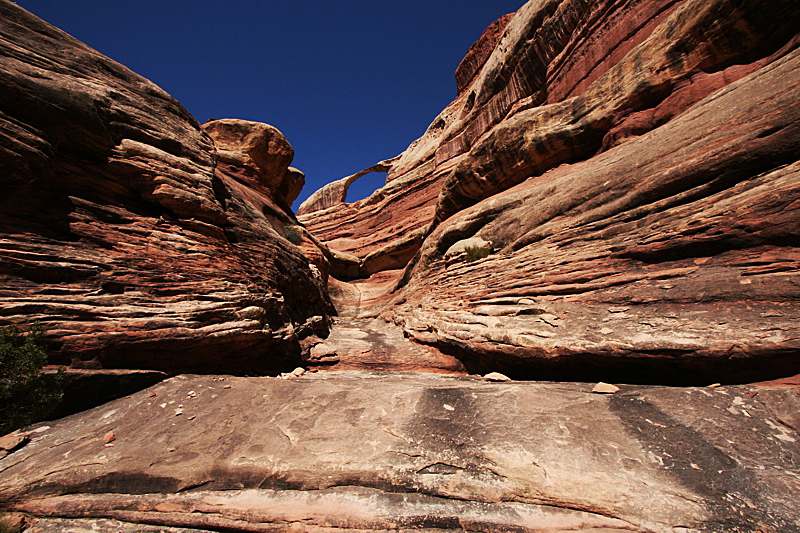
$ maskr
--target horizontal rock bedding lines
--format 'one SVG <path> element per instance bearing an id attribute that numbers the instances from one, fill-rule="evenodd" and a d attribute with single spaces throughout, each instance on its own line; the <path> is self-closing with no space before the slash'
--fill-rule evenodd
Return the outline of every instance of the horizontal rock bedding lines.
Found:
<path id="1" fill-rule="evenodd" d="M 321 241 L 361 259 L 387 257 L 378 268 L 401 268 L 420 246 L 420 237 L 393 244 L 400 236 L 422 233 L 459 210 L 559 164 L 583 160 L 662 125 L 714 91 L 759 68 L 790 50 L 799 10 L 789 2 L 772 2 L 764 6 L 751 2 L 661 2 L 527 2 L 506 24 L 499 38 L 491 26 L 479 42 L 498 42 L 473 79 L 471 90 L 463 93 L 435 119 L 426 133 L 391 163 L 386 186 L 364 201 L 330 206 L 321 211 L 303 213 L 300 219 Z M 360 275 L 366 277 L 377 270 L 361 266 Z"/>
<path id="2" fill-rule="evenodd" d="M 408 336 L 461 358 L 472 373 L 501 370 L 518 377 L 562 379 L 601 379 L 698 384 L 720 380 L 738 382 L 799 372 L 797 337 L 797 211 L 797 31 L 800 10 L 795 3 L 692 1 L 624 3 L 528 2 L 511 18 L 471 84 L 392 165 L 386 187 L 367 200 L 303 214 L 301 221 L 324 243 L 357 256 L 359 277 L 407 266 L 394 290 L 359 313 L 381 316 L 404 327 Z M 472 238 L 489 243 L 491 256 L 471 264 L 449 251 Z M 491 27 L 482 39 L 489 43 L 496 35 Z M 419 198 L 417 212 L 408 209 L 413 197 Z"/>
<path id="3" fill-rule="evenodd" d="M 513 368 L 527 376 L 546 375 L 560 359 L 568 372 L 583 369 L 612 375 L 627 358 L 632 365 L 624 375 L 647 380 L 750 380 L 757 375 L 798 373 L 797 290 L 798 262 L 798 182 L 797 143 L 800 138 L 800 116 L 797 111 L 800 52 L 796 51 L 711 96 L 663 127 L 583 163 L 560 167 L 454 215 L 428 237 L 399 297 L 402 304 L 386 313 L 421 341 L 472 353 L 478 370 L 492 364 Z M 474 264 L 455 263 L 443 254 L 454 242 L 475 235 L 493 244 L 495 254 Z M 511 305 L 525 297 L 536 312 L 520 313 Z M 484 303 L 496 307 L 487 316 Z"/>
<path id="4" fill-rule="evenodd" d="M 219 121 L 202 126 L 162 89 L 5 0 L 0 3 L 0 167 L 0 324 L 42 321 L 52 363 L 94 367 L 207 372 L 262 373 L 294 368 L 300 361 L 299 339 L 312 333 L 325 334 L 333 310 L 323 285 L 298 249 L 283 238 L 283 227 L 297 222 L 287 207 L 299 191 L 302 174 L 288 168 L 294 153 L 286 140 L 271 126 L 243 121 Z"/>
<path id="5" fill-rule="evenodd" d="M 797 388 L 766 385 L 687 387 L 642 386 L 629 382 L 687 384 L 748 381 L 792 372 L 798 365 L 798 95 L 797 6 L 795 2 L 535 0 L 489 28 L 456 75 L 460 96 L 403 155 L 379 164 L 388 185 L 354 205 L 340 203 L 346 180 L 320 196 L 331 204 L 295 219 L 288 208 L 304 179 L 291 165 L 291 146 L 272 126 L 227 119 L 200 125 L 158 88 L 7 2 L 0 0 L 0 166 L 0 249 L 0 322 L 38 316 L 47 320 L 54 362 L 73 362 L 75 380 L 107 384 L 126 368 L 246 374 L 273 373 L 297 364 L 350 371 L 283 373 L 282 379 L 183 374 L 111 403 L 35 427 L 8 440 L 0 464 L 0 508 L 33 515 L 33 528 L 64 532 L 217 531 L 584 531 L 670 533 L 708 531 L 797 531 L 800 443 Z M 464 376 L 496 370 L 517 378 L 583 380 L 593 383 L 516 382 L 505 376 Z M 489 255 L 466 262 L 466 246 L 477 246 Z M 142 371 L 137 383 L 164 378 L 160 372 Z M 330 328 L 334 301 L 345 316 Z M 41 107 L 56 102 L 51 116 L 42 116 Z"/>
<path id="6" fill-rule="evenodd" d="M 6 98 L 17 105 L 6 108 L 7 187 L 26 202 L 7 203 L 8 244 L 3 263 L 9 289 L 3 311 L 7 321 L 18 321 L 23 314 L 54 315 L 49 341 L 64 363 L 73 355 L 91 365 L 163 369 L 236 368 L 235 372 L 261 371 L 298 361 L 300 339 L 315 332 L 325 333 L 332 309 L 326 293 L 326 274 L 360 278 L 408 265 L 394 302 L 404 302 L 386 316 L 404 325 L 412 307 L 427 298 L 427 280 L 441 279 L 441 252 L 477 232 L 498 250 L 525 255 L 547 242 L 554 217 L 577 215 L 584 228 L 588 217 L 632 216 L 645 222 L 648 208 L 722 194 L 762 173 L 763 187 L 737 196 L 748 210 L 759 207 L 747 197 L 780 184 L 782 194 L 791 195 L 794 131 L 792 114 L 771 113 L 767 127 L 753 120 L 742 128 L 761 128 L 746 150 L 712 157 L 714 165 L 676 165 L 668 179 L 644 176 L 595 185 L 593 191 L 567 187 L 553 213 L 542 218 L 531 212 L 549 208 L 541 198 L 544 182 L 567 183 L 581 178 L 559 178 L 558 172 L 593 175 L 622 154 L 630 164 L 616 165 L 615 172 L 642 173 L 635 151 L 659 138 L 656 134 L 697 107 L 717 112 L 703 97 L 737 79 L 752 80 L 793 55 L 795 40 L 786 38 L 798 11 L 792 3 L 773 2 L 766 6 L 717 0 L 710 2 L 657 2 L 632 5 L 529 2 L 500 29 L 494 25 L 483 41 L 497 43 L 465 91 L 403 155 L 379 165 L 389 171 L 387 186 L 355 207 L 341 204 L 307 214 L 301 250 L 283 240 L 284 228 L 296 222 L 287 208 L 303 177 L 289 167 L 292 149 L 274 128 L 241 121 L 218 121 L 200 127 L 181 107 L 153 85 L 7 3 L 3 8 L 14 24 L 6 26 Z M 587 258 L 583 240 L 553 236 L 562 259 L 576 254 L 572 267 L 515 265 L 522 279 L 510 285 L 485 286 L 494 267 L 510 270 L 496 255 L 470 268 L 484 269 L 473 286 L 468 272 L 460 284 L 481 298 L 569 296 L 673 276 L 657 272 L 661 262 L 667 272 L 680 272 L 697 248 L 713 242 L 715 253 L 736 256 L 738 248 L 781 247 L 791 257 L 791 209 L 785 224 L 763 229 L 768 211 L 751 213 L 757 231 L 726 225 L 714 227 L 727 235 L 701 239 L 691 232 L 668 243 L 627 245 L 640 231 L 629 223 L 616 227 L 623 244 Z M 640 331 L 603 346 L 603 353 L 621 353 L 644 358 L 665 353 L 731 355 L 751 348 L 710 348 L 703 342 L 673 347 Z M 517 92 L 537 79 L 538 63 L 554 69 L 539 81 L 543 91 L 574 70 L 563 100 L 540 105 Z M 488 128 L 456 158 L 438 159 L 435 152 L 470 124 Z M 747 282 L 727 293 L 700 274 L 691 289 L 711 300 L 746 303 Z M 503 341 L 477 334 L 477 342 L 441 341 L 447 349 L 505 350 Z M 791 273 L 790 262 L 782 259 L 770 274 L 762 300 L 777 294 Z M 787 358 L 794 347 L 784 331 L 751 345 Z M 514 196 L 515 206 L 489 196 L 538 171 L 543 173 L 522 185 L 538 192 Z M 35 112 L 37 99 L 67 98 L 63 113 L 47 123 Z M 522 331 L 510 348 L 542 358 L 540 334 Z M 44 58 L 48 44 L 64 42 L 77 52 L 42 63 L 14 42 L 20 41 Z M 514 94 L 516 108 L 486 120 L 499 94 Z M 281 355 L 273 363 L 243 361 L 255 345 Z M 408 334 L 435 342 L 448 337 L 416 324 Z M 83 146 L 63 134 L 71 120 L 85 129 Z M 684 156 L 702 157 L 698 143 L 674 148 Z M 193 362 L 194 352 L 207 346 L 215 356 Z M 448 305 L 463 298 L 441 292 L 437 297 Z M 53 180 L 46 192 L 28 177 Z M 35 218 L 43 205 L 54 205 L 44 220 Z M 788 297 L 777 304 L 793 307 L 793 292 L 781 290 Z M 183 251 L 187 259 L 179 265 L 167 259 Z M 33 28 L 50 39 L 32 43 Z M 604 46 L 586 41 L 590 34 L 603 37 Z M 577 213 L 575 206 L 596 207 L 590 214 Z M 154 123 L 156 115 L 166 113 L 165 127 Z M 576 352 L 587 353 L 598 343 L 591 341 Z M 774 97 L 793 104 L 795 93 Z M 681 300 L 671 295 L 661 299 L 669 306 Z M 761 97 L 741 89 L 751 104 Z M 64 97 L 57 87 L 70 87 L 72 97 Z M 616 269 L 630 267 L 635 272 L 617 275 Z M 620 198 L 624 186 L 637 194 Z M 568 59 L 585 52 L 585 62 Z M 694 280 L 694 272 L 674 275 Z M 214 278 L 221 269 L 229 279 Z M 396 221 L 392 208 L 405 215 Z M 790 88 L 792 68 L 785 69 Z M 164 359 L 161 347 L 174 354 Z M 469 210 L 477 202 L 479 216 Z"/>

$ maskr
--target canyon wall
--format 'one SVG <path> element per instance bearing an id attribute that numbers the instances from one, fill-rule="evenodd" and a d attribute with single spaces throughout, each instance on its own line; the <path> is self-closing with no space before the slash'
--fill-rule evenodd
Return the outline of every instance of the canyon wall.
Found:
<path id="1" fill-rule="evenodd" d="M 489 27 L 456 71 L 457 98 L 404 153 L 329 185 L 308 199 L 296 220 L 288 208 L 303 183 L 302 173 L 290 167 L 293 149 L 279 131 L 265 124 L 229 119 L 200 124 L 159 88 L 4 0 L 0 2 L 0 325 L 39 319 L 47 326 L 51 361 L 81 367 L 156 369 L 205 375 L 178 375 L 111 403 L 0 438 L 0 510 L 23 513 L 28 532 L 349 531 L 623 532 L 662 533 L 798 530 L 800 439 L 798 377 L 751 383 L 800 372 L 800 215 L 800 6 L 796 1 L 534 0 Z M 386 185 L 361 202 L 345 203 L 348 184 L 372 171 L 388 172 Z M 295 371 L 273 378 L 207 374 L 276 372 L 300 361 L 320 372 Z M 332 300 L 345 316 L 330 330 Z"/>
<path id="2" fill-rule="evenodd" d="M 386 186 L 366 200 L 302 214 L 301 221 L 327 245 L 360 255 L 361 275 L 406 266 L 398 282 L 374 312 L 403 326 L 410 337 L 461 357 L 473 372 L 500 370 L 526 377 L 608 378 L 677 383 L 748 379 L 800 371 L 797 319 L 798 203 L 798 35 L 800 6 L 793 2 L 693 1 L 634 2 L 529 1 L 512 17 L 490 27 L 475 48 L 497 43 L 472 78 L 457 72 L 459 96 L 405 152 L 392 160 Z M 489 256 L 474 262 L 466 261 L 465 246 L 479 243 Z"/>
<path id="3" fill-rule="evenodd" d="M 202 126 L 161 88 L 5 0 L 0 3 L 0 293 L 0 324 L 42 322 L 52 363 L 76 367 L 144 369 L 203 372 L 260 373 L 290 368 L 300 360 L 299 339 L 313 333 L 326 334 L 333 309 L 319 277 L 314 274 L 299 249 L 283 238 L 284 226 L 297 223 L 288 207 L 302 188 L 302 173 L 289 167 L 294 151 L 276 128 L 263 124 L 231 120 L 215 121 Z"/>

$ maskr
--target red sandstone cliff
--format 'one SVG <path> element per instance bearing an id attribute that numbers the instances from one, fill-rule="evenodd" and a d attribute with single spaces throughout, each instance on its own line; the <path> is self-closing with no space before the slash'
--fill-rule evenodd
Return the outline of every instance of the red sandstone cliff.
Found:
<path id="1" fill-rule="evenodd" d="M 153 85 L 7 3 L 0 2 L 0 129 L 1 164 L 0 319 L 5 322 L 40 316 L 51 326 L 51 343 L 96 363 L 226 372 L 264 371 L 292 361 L 301 336 L 319 365 L 341 360 L 343 368 L 462 371 L 504 370 L 514 377 L 617 381 L 616 394 L 599 395 L 590 383 L 489 382 L 477 377 L 374 372 L 294 373 L 286 379 L 179 375 L 144 391 L 1 441 L 0 508 L 33 516 L 30 531 L 328 531 L 618 531 L 649 533 L 797 530 L 800 451 L 798 390 L 770 384 L 675 388 L 628 383 L 744 381 L 798 370 L 800 61 L 797 2 L 720 0 L 597 2 L 535 0 L 490 28 L 456 73 L 460 96 L 407 151 L 368 170 L 389 171 L 387 186 L 362 202 L 343 204 L 350 176 L 319 191 L 303 208 L 299 248 L 281 237 L 294 220 L 287 208 L 303 177 L 289 166 L 292 147 L 268 125 L 228 119 L 200 125 Z M 384 322 L 349 317 L 323 342 L 330 308 L 324 288 L 327 271 L 343 279 L 375 275 L 346 284 L 330 279 L 330 292 L 345 313 L 393 319 L 418 346 Z M 467 245 L 482 247 L 488 256 L 467 262 Z"/>
<path id="2" fill-rule="evenodd" d="M 500 369 L 531 377 L 626 376 L 630 379 L 675 381 L 753 378 L 754 368 L 765 375 L 800 370 L 797 322 L 798 195 L 797 32 L 800 8 L 792 2 L 664 1 L 627 2 L 528 2 L 509 20 L 490 27 L 475 48 L 497 41 L 491 52 L 469 82 L 459 77 L 460 96 L 436 118 L 426 134 L 390 163 L 387 185 L 365 201 L 301 210 L 300 220 L 328 246 L 359 256 L 362 276 L 408 264 L 383 316 L 403 325 L 412 337 L 463 357 L 473 371 Z M 464 245 L 485 242 L 492 255 L 474 263 L 464 263 Z"/>
<path id="3" fill-rule="evenodd" d="M 53 363 L 110 368 L 142 368 L 172 371 L 255 373 L 277 371 L 299 361 L 299 339 L 314 332 L 325 334 L 332 309 L 321 280 L 313 274 L 303 254 L 283 237 L 283 226 L 296 223 L 288 208 L 302 185 L 302 173 L 288 168 L 293 156 L 291 146 L 274 127 L 242 121 L 217 121 L 201 127 L 177 102 L 158 87 L 7 1 L 0 3 L 0 299 L 0 324 L 41 320 L 45 326 Z"/>

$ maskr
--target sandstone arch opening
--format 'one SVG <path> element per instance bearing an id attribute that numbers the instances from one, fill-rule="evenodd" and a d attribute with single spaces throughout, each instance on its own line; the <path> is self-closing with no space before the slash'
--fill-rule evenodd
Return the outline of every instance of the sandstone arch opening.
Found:
<path id="1" fill-rule="evenodd" d="M 370 172 L 360 176 L 350 184 L 346 191 L 345 203 L 352 203 L 366 198 L 385 185 L 388 173 L 385 171 Z"/>

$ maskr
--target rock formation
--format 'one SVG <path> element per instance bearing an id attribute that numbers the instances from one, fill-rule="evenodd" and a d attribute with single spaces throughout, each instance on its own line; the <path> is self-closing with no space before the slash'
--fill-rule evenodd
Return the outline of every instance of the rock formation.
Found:
<path id="1" fill-rule="evenodd" d="M 0 3 L 0 166 L 0 323 L 43 321 L 53 364 L 95 367 L 207 372 L 260 373 L 294 367 L 300 360 L 300 338 L 315 333 L 325 335 L 332 308 L 320 280 L 313 275 L 303 254 L 283 237 L 283 226 L 296 223 L 289 207 L 303 181 L 301 172 L 287 169 L 293 156 L 291 146 L 274 127 L 251 122 L 223 120 L 201 126 L 173 99 L 156 86 L 7 1 Z"/>
<path id="2" fill-rule="evenodd" d="M 455 74 L 458 96 L 462 95 L 472 84 L 478 74 L 494 50 L 508 23 L 513 17 L 515 13 L 510 13 L 505 15 L 493 23 L 485 30 L 483 34 L 470 48 L 456 70 Z"/>
<path id="3" fill-rule="evenodd" d="M 393 161 L 387 185 L 369 199 L 301 215 L 308 229 L 332 248 L 346 247 L 361 258 L 362 276 L 396 267 L 419 246 L 393 293 L 386 296 L 383 316 L 403 326 L 410 337 L 461 357 L 471 372 L 500 371 L 527 378 L 596 379 L 670 383 L 737 381 L 800 372 L 797 320 L 797 147 L 800 136 L 797 108 L 799 6 L 789 2 L 684 1 L 680 2 L 528 2 L 511 18 L 490 27 L 475 48 L 497 41 L 488 58 L 466 62 L 483 65 L 471 78 L 458 69 L 460 96 L 434 121 L 427 133 Z M 486 243 L 488 258 L 466 263 L 462 249 L 473 240 Z M 375 242 L 390 227 L 403 228 L 390 239 Z"/>
<path id="4" fill-rule="evenodd" d="M 0 231 L 0 322 L 42 319 L 49 327 L 53 363 L 70 361 L 98 383 L 119 368 L 145 368 L 138 381 L 192 370 L 100 407 L 15 433 L 0 440 L 0 509 L 29 522 L 28 532 L 363 531 L 800 532 L 800 378 L 752 383 L 800 372 L 800 161 L 800 5 L 793 1 L 715 0 L 532 0 L 490 26 L 456 70 L 457 97 L 404 153 L 324 187 L 302 205 L 296 220 L 289 208 L 303 182 L 302 173 L 290 168 L 292 148 L 279 132 L 266 124 L 227 119 L 200 125 L 162 90 L 4 0 L 0 0 L 0 150 Z M 386 185 L 362 201 L 346 204 L 347 187 L 368 172 L 387 172 Z M 306 366 L 274 378 L 213 375 L 276 372 L 295 364 Z M 334 303 L 340 318 L 329 332 Z"/>
<path id="5" fill-rule="evenodd" d="M 591 384 L 506 383 L 433 375 L 352 373 L 316 373 L 293 379 L 178 376 L 137 394 L 34 430 L 31 443 L 1 461 L 0 502 L 4 507 L 39 515 L 37 526 L 48 531 L 140 531 L 134 523 L 215 531 L 408 531 L 555 532 L 580 531 L 673 533 L 677 531 L 797 531 L 800 451 L 797 442 L 798 393 L 786 389 L 744 386 L 713 389 L 624 386 L 614 395 L 593 394 Z M 113 431 L 114 442 L 102 442 Z"/>

